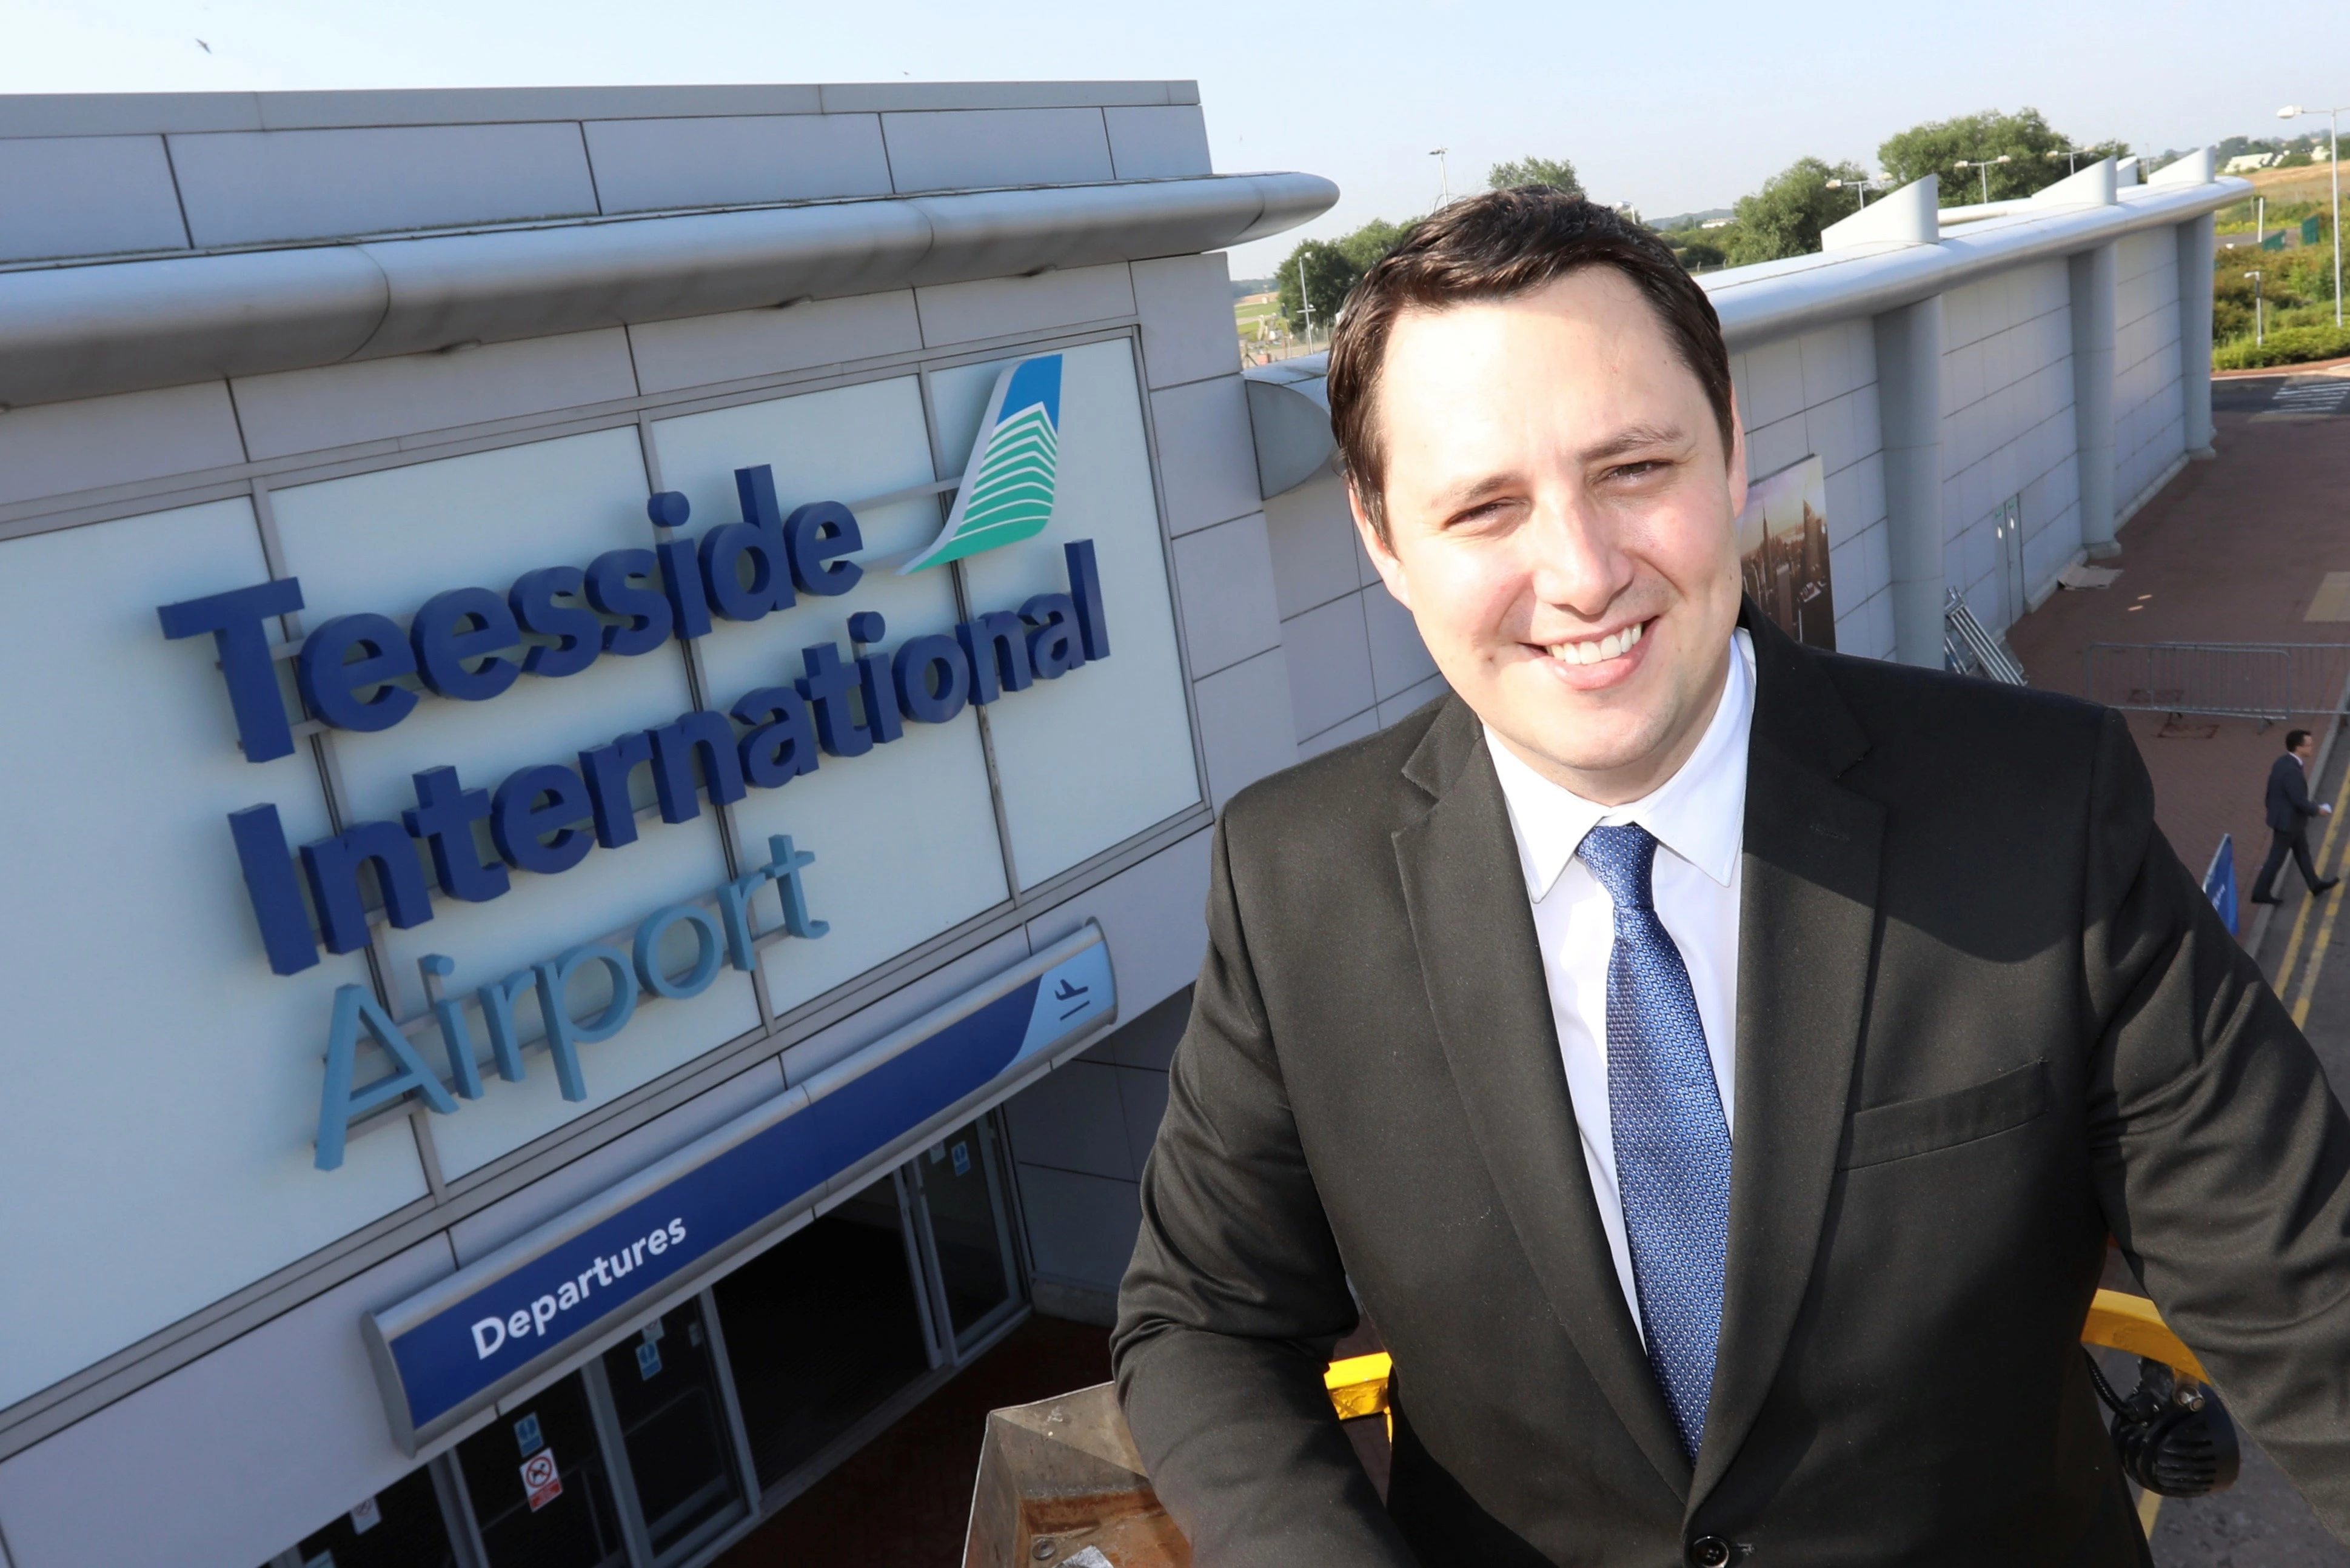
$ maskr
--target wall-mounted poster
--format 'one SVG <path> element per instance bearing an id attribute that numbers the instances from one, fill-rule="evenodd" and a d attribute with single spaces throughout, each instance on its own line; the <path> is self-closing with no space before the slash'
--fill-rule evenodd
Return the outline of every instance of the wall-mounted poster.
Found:
<path id="1" fill-rule="evenodd" d="M 1804 644 L 1834 650 L 1835 616 L 1825 508 L 1824 463 L 1815 454 L 1750 483 L 1748 499 L 1737 524 L 1744 590 L 1781 628 Z"/>

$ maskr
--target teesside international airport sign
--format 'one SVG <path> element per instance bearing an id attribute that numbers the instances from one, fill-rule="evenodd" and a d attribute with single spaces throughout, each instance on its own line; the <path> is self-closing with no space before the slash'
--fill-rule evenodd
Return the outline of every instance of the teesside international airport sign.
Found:
<path id="1" fill-rule="evenodd" d="M 629 780 L 648 767 L 663 824 L 691 821 L 708 800 L 722 805 L 901 739 L 908 724 L 936 724 L 1109 656 L 1110 643 L 1092 541 L 1064 545 L 1067 587 L 885 649 L 887 623 L 872 610 L 849 615 L 850 653 L 827 640 L 800 649 L 801 674 L 560 759 L 528 763 L 488 788 L 439 764 L 412 774 L 414 806 L 298 847 L 288 846 L 276 805 L 260 803 L 228 816 L 244 882 L 271 968 L 287 976 L 369 944 L 363 869 L 372 865 L 389 924 L 409 929 L 434 918 L 419 844 L 443 896 L 478 904 L 504 895 L 513 869 L 556 876 L 639 836 Z M 496 701 L 528 677 L 552 680 L 709 634 L 716 621 L 755 622 L 807 597 L 843 597 L 863 580 L 861 530 L 847 506 L 827 500 L 781 512 L 770 468 L 735 471 L 740 516 L 688 537 L 688 498 L 669 491 L 647 502 L 657 542 L 525 571 L 504 590 L 457 586 L 429 597 L 405 626 L 377 611 L 337 615 L 309 632 L 292 659 L 303 709 L 326 727 L 361 733 L 392 730 L 418 708 L 423 691 L 459 702 Z M 498 1075 L 523 1077 L 515 1002 L 535 990 L 564 1097 L 588 1096 L 576 1047 L 619 1033 L 643 993 L 682 998 L 708 987 L 723 965 L 753 968 L 749 898 L 775 881 L 791 935 L 822 937 L 799 882 L 813 856 L 777 835 L 767 864 L 692 902 L 653 910 L 629 946 L 588 943 L 478 990 L 475 997 Z M 998 377 L 958 499 L 938 539 L 907 563 L 909 572 L 1036 535 L 1051 518 L 1059 422 L 1060 356 L 1021 360 Z M 411 1091 L 443 1114 L 484 1090 L 463 1002 L 442 998 L 432 1008 L 449 1065 L 446 1085 L 366 987 L 344 985 L 335 1000 L 317 1164 L 338 1166 L 350 1121 Z M 296 742 L 277 677 L 268 621 L 305 607 L 299 578 L 286 577 L 159 607 L 166 638 L 213 637 L 245 759 L 260 763 L 292 754 Z M 612 997 L 597 1017 L 575 1020 L 566 999 L 573 976 L 598 965 L 609 972 Z M 660 940 L 679 923 L 695 930 L 696 961 L 673 974 L 656 960 Z M 384 1079 L 355 1086 L 353 1061 L 363 1028 L 394 1064 Z M 473 833 L 484 822 L 495 854 L 483 856 Z M 451 960 L 428 955 L 428 972 L 453 972 Z"/>

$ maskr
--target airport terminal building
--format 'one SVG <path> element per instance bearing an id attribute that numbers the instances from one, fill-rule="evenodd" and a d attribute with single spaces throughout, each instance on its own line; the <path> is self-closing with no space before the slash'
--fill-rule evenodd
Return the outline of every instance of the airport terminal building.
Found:
<path id="1" fill-rule="evenodd" d="M 1240 787 L 1442 695 L 1433 664 L 1353 541 L 1313 360 L 1242 370 L 1224 248 L 1307 222 L 1338 195 L 1312 174 L 1216 174 L 1188 82 L 0 98 L 0 1568 L 703 1563 L 1036 1312 L 1104 1323 L 1136 1228 L 1136 1189 L 1199 962 L 1212 814 Z M 2209 441 L 2210 213 L 2241 193 L 2201 158 L 2138 182 L 2104 163 L 2032 203 L 1936 211 L 1931 182 L 1874 207 L 1822 255 L 1707 278 L 1731 336 L 1755 477 L 1811 474 L 1822 624 L 1846 651 L 1939 663 L 1951 591 L 2003 626 Z"/>

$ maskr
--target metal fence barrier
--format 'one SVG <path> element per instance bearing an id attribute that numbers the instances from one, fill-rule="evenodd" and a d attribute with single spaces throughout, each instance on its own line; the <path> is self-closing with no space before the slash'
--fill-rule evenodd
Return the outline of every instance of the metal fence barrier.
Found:
<path id="1" fill-rule="evenodd" d="M 2085 690 L 2092 700 L 2119 710 L 2240 717 L 2275 721 L 2295 716 L 2344 714 L 2350 686 L 2350 643 L 2180 643 L 2093 644 L 2085 652 Z"/>

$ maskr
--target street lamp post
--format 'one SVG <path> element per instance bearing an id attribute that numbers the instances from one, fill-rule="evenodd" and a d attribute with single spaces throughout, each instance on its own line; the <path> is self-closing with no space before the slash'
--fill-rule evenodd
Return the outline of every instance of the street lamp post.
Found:
<path id="1" fill-rule="evenodd" d="M 1870 191 L 1885 189 L 1891 184 L 1890 173 L 1881 171 L 1876 175 L 1852 181 L 1832 178 L 1825 182 L 1826 188 L 1832 190 L 1855 189 L 1858 194 L 1858 207 L 1865 207 L 1866 195 Z"/>
<path id="2" fill-rule="evenodd" d="M 1956 170 L 1962 171 L 1970 167 L 1975 168 L 1980 171 L 1982 182 L 1982 201 L 1987 204 L 1991 199 L 1988 192 L 1988 171 L 1991 166 L 2008 163 L 2013 161 L 2012 155 L 2003 154 L 1991 159 L 1977 161 L 1960 160 L 1953 165 Z"/>
<path id="3" fill-rule="evenodd" d="M 2336 328 L 2341 328 L 2344 323 L 2342 287 L 2342 240 L 2340 229 L 2341 202 L 2339 165 L 2338 116 L 2342 109 L 2338 106 L 2322 111 L 2297 105 L 2286 105 L 2278 111 L 2278 118 L 2289 119 L 2324 112 L 2329 117 L 2330 163 L 2332 170 L 2332 217 L 2334 231 L 2334 286 Z"/>
<path id="4" fill-rule="evenodd" d="M 1440 147 L 1430 151 L 1429 155 L 1439 159 L 1440 189 L 1440 206 L 1449 204 L 1449 179 L 1448 147 Z"/>
<path id="5" fill-rule="evenodd" d="M 2243 275 L 2253 282 L 2255 294 L 2256 327 L 2255 339 L 2257 347 L 2264 342 L 2264 318 L 2262 296 L 2262 272 L 2258 270 L 2246 271 Z"/>
<path id="6" fill-rule="evenodd" d="M 2080 156 L 2086 155 L 2104 156 L 2104 147 L 2113 144 L 2099 144 L 2087 149 L 2083 149 L 2070 145 L 2061 150 L 2050 150 L 2043 155 L 2051 162 L 2062 157 L 2068 163 L 2068 175 L 2077 172 L 2077 161 Z"/>

